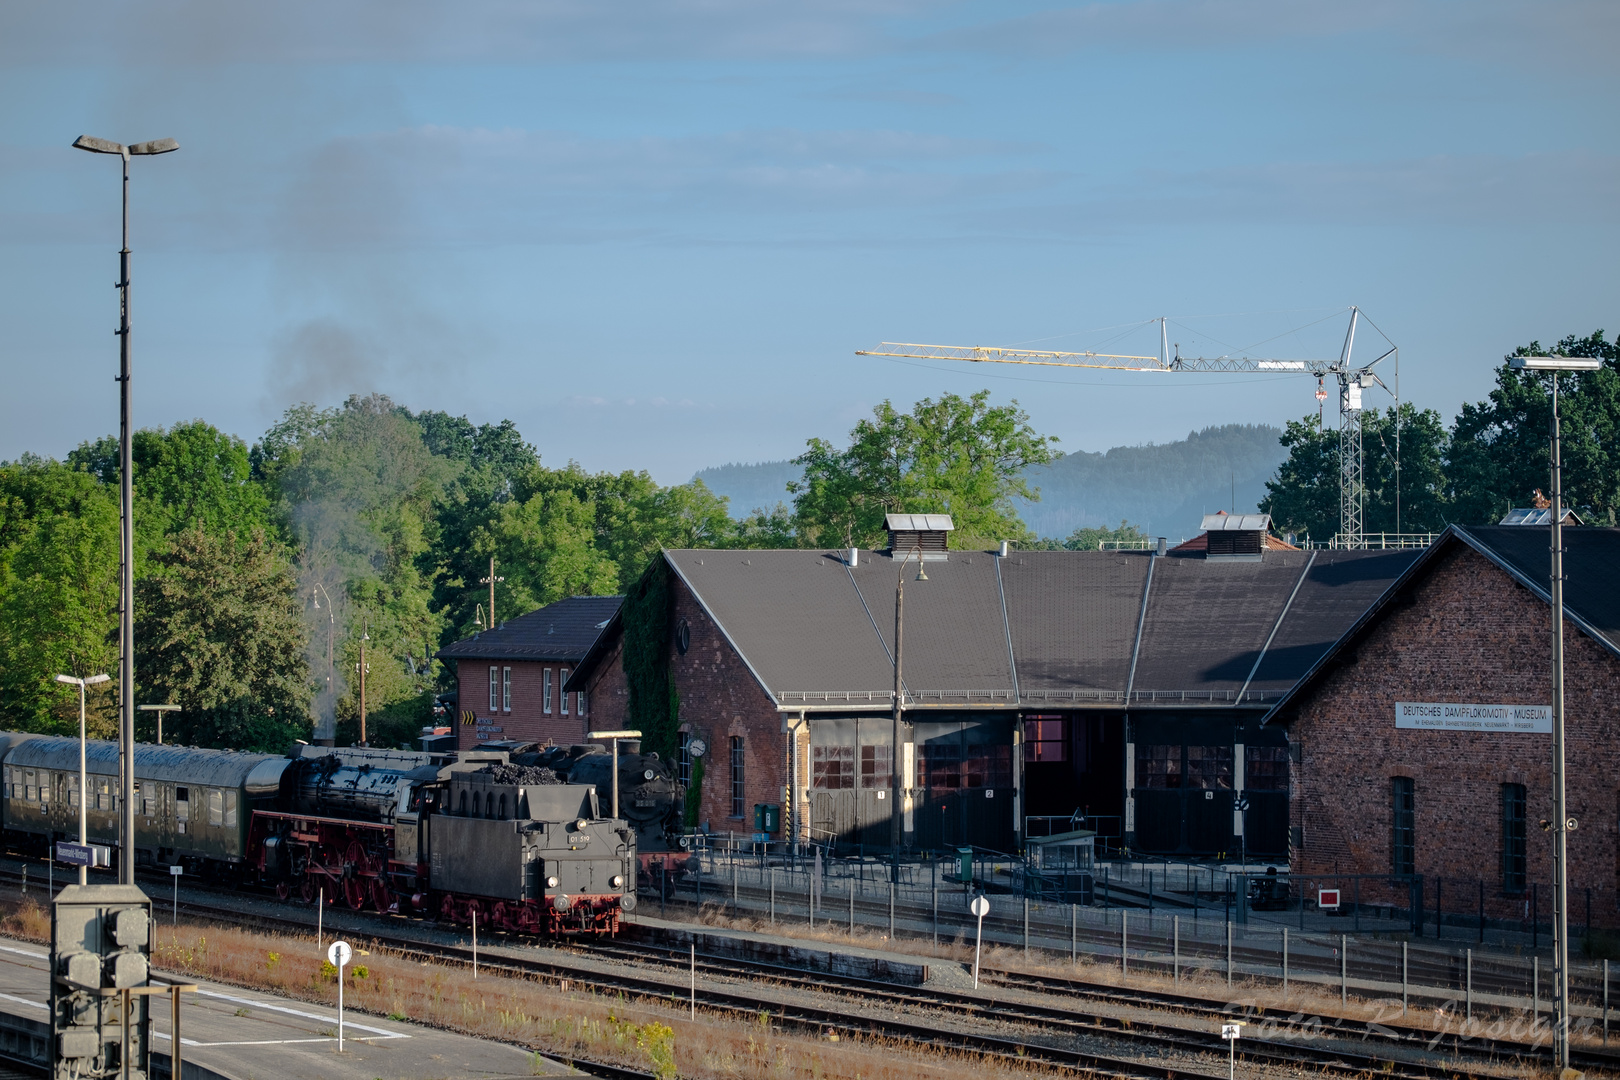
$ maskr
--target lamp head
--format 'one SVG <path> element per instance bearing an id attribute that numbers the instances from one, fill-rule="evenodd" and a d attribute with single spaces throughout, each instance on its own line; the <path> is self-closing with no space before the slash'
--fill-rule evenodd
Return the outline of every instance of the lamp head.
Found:
<path id="1" fill-rule="evenodd" d="M 1586 371 L 1597 370 L 1602 366 L 1601 361 L 1591 358 L 1556 356 L 1510 356 L 1505 358 L 1511 368 L 1525 370 L 1558 371 Z"/>
<path id="2" fill-rule="evenodd" d="M 920 581 L 925 581 L 929 580 L 926 574 L 925 566 L 919 557 L 919 569 L 915 580 Z"/>
<path id="3" fill-rule="evenodd" d="M 104 673 L 91 676 L 84 680 L 87 685 L 96 685 L 110 681 L 110 675 Z"/>
<path id="4" fill-rule="evenodd" d="M 174 138 L 164 138 L 131 145 L 128 150 L 131 155 L 156 155 L 175 151 L 179 149 L 179 143 Z"/>
<path id="5" fill-rule="evenodd" d="M 55 675 L 55 681 L 59 683 L 71 685 L 79 685 L 84 681 L 75 677 L 62 674 Z"/>
<path id="6" fill-rule="evenodd" d="M 73 142 L 73 147 L 88 151 L 97 153 L 122 155 L 126 153 L 126 148 L 119 143 L 86 135 L 82 135 Z"/>

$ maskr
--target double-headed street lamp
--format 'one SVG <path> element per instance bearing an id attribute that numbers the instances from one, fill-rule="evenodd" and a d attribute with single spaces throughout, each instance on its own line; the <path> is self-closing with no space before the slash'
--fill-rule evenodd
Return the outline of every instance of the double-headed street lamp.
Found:
<path id="1" fill-rule="evenodd" d="M 1510 368 L 1548 372 L 1551 376 L 1550 459 L 1551 463 L 1550 588 L 1552 631 L 1552 758 L 1553 816 L 1550 827 L 1553 834 L 1555 1010 L 1554 1045 L 1555 1069 L 1569 1069 L 1569 919 L 1567 839 L 1575 824 L 1567 815 L 1565 764 L 1565 737 L 1563 629 L 1564 617 L 1562 547 L 1561 434 L 1558 407 L 1558 375 L 1563 372 L 1596 370 L 1602 365 L 1596 359 L 1555 356 L 1507 356 Z"/>
<path id="2" fill-rule="evenodd" d="M 123 163 L 122 214 L 122 246 L 120 252 L 120 278 L 116 286 L 120 291 L 120 388 L 121 568 L 120 627 L 120 844 L 119 883 L 134 885 L 133 748 L 135 744 L 133 657 L 133 505 L 131 457 L 132 405 L 129 250 L 129 157 L 164 154 L 180 148 L 174 139 L 161 139 L 130 145 L 82 135 L 72 145 L 88 152 L 119 155 Z"/>
<path id="3" fill-rule="evenodd" d="M 55 676 L 56 682 L 77 686 L 79 690 L 80 717 L 79 722 L 79 760 L 78 841 L 81 848 L 87 847 L 87 802 L 86 697 L 86 686 L 110 682 L 110 676 L 104 673 L 83 678 L 62 674 Z M 79 885 L 87 885 L 87 864 L 81 863 L 79 867 Z"/>

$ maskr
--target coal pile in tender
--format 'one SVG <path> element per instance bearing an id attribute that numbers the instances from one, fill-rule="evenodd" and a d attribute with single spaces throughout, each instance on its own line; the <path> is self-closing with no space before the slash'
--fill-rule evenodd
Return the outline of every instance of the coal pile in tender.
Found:
<path id="1" fill-rule="evenodd" d="M 488 774 L 490 780 L 496 784 L 529 786 L 538 785 L 559 785 L 565 783 L 553 770 L 542 766 L 503 763 L 494 765 L 483 771 Z"/>

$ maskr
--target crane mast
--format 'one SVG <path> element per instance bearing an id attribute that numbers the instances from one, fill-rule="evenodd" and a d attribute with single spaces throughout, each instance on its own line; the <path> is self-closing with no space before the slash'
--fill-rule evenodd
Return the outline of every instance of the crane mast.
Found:
<path id="1" fill-rule="evenodd" d="M 1165 319 L 1161 319 L 1161 347 L 1157 356 L 1040 350 L 984 346 L 952 346 L 883 342 L 877 349 L 857 350 L 857 355 L 899 358 L 1143 372 L 1244 373 L 1296 372 L 1323 378 L 1333 375 L 1339 386 L 1340 531 L 1335 543 L 1348 548 L 1365 546 L 1364 522 L 1365 496 L 1362 443 L 1363 389 L 1374 384 L 1387 387 L 1372 368 L 1399 352 L 1394 345 L 1369 363 L 1358 366 L 1353 363 L 1353 351 L 1360 315 L 1358 307 L 1351 307 L 1349 324 L 1338 360 L 1238 357 L 1226 355 L 1211 357 L 1183 357 L 1177 345 L 1172 353 Z"/>

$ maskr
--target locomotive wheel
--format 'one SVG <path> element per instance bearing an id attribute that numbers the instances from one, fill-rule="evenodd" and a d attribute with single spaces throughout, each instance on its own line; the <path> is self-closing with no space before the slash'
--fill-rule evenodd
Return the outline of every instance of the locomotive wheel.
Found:
<path id="1" fill-rule="evenodd" d="M 286 902 L 290 899 L 292 891 L 291 884 L 286 881 L 280 881 L 276 883 L 275 892 L 278 901 Z"/>
<path id="2" fill-rule="evenodd" d="M 342 888 L 345 902 L 352 910 L 361 910 L 365 905 L 368 891 L 366 887 L 364 879 L 350 876 L 343 880 Z"/>
<path id="3" fill-rule="evenodd" d="M 453 923 L 458 921 L 457 917 L 458 913 L 454 897 L 446 893 L 442 898 L 440 906 L 439 918 L 445 922 Z"/>
<path id="4" fill-rule="evenodd" d="M 345 851 L 344 861 L 356 871 L 364 873 L 375 871 L 363 845 L 357 840 L 350 842 Z"/>
<path id="5" fill-rule="evenodd" d="M 500 928 L 504 929 L 508 927 L 508 910 L 504 902 L 496 902 L 493 906 L 489 917 L 492 928 Z"/>
<path id="6" fill-rule="evenodd" d="M 299 880 L 299 890 L 301 899 L 307 903 L 314 903 L 317 898 L 317 887 L 313 878 L 307 874 Z"/>
<path id="7" fill-rule="evenodd" d="M 476 899 L 472 899 L 467 902 L 465 910 L 469 922 L 474 920 L 487 924 L 487 916 L 483 910 L 482 904 Z"/>
<path id="8" fill-rule="evenodd" d="M 390 891 L 385 881 L 381 877 L 370 879 L 371 883 L 370 887 L 371 899 L 374 907 L 381 912 L 387 912 L 392 908 L 394 902 Z"/>

